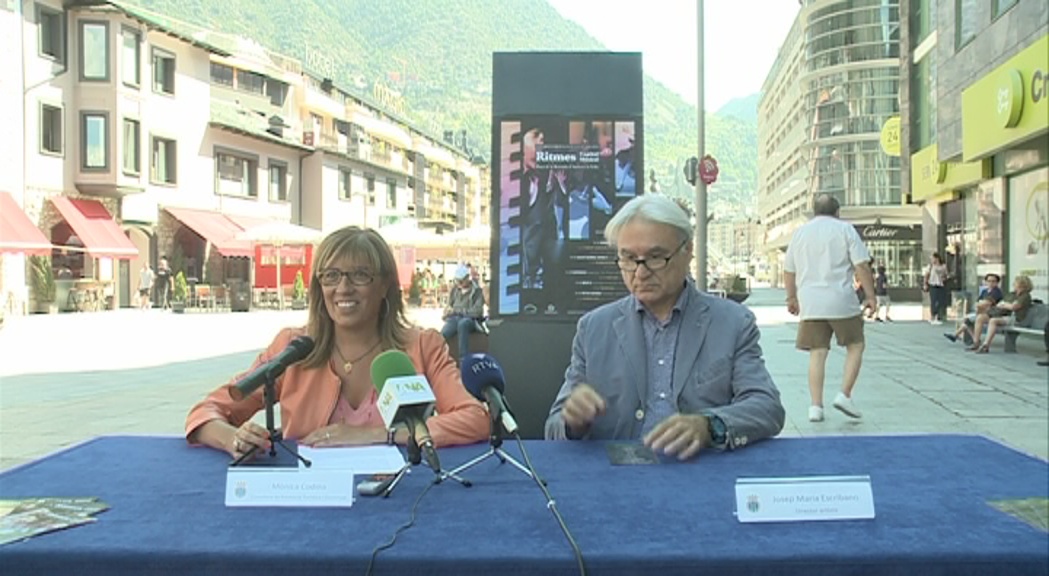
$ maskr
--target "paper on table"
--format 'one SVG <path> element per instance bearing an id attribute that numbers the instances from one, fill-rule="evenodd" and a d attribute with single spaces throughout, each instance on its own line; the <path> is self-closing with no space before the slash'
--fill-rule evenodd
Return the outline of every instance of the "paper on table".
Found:
<path id="1" fill-rule="evenodd" d="M 404 457 L 398 448 L 394 446 L 328 447 L 324 448 L 316 448 L 300 445 L 298 449 L 300 455 L 312 462 L 313 469 L 350 469 L 358 476 L 373 474 L 392 474 L 398 472 L 405 464 Z M 300 468 L 304 467 L 300 460 Z"/>

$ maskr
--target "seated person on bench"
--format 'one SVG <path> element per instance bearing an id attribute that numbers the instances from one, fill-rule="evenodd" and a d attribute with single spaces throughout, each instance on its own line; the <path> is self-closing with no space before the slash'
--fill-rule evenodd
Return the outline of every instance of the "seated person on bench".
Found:
<path id="1" fill-rule="evenodd" d="M 444 311 L 443 319 L 445 323 L 442 329 L 442 334 L 446 340 L 458 334 L 459 349 L 458 354 L 461 358 L 469 353 L 469 336 L 471 332 L 480 330 L 484 314 L 484 298 L 482 290 L 473 280 L 470 275 L 470 270 L 465 266 L 460 266 L 455 273 L 455 282 L 449 293 L 448 304 Z"/>
<path id="2" fill-rule="evenodd" d="M 973 331 L 974 344 L 968 349 L 980 353 L 987 353 L 999 326 L 1020 326 L 1029 327 L 1026 322 L 1032 305 L 1031 291 L 1033 286 L 1029 276 L 1021 275 L 1015 278 L 1013 285 L 1013 298 L 1011 302 L 1001 302 L 983 314 L 978 314 Z M 986 341 L 981 344 L 979 337 L 985 324 L 989 327 Z M 994 316 L 995 311 L 1001 311 L 1002 315 Z"/>
<path id="3" fill-rule="evenodd" d="M 953 335 L 949 334 L 944 334 L 944 336 L 953 342 L 967 332 L 972 335 L 971 329 L 978 315 L 983 314 L 988 314 L 1004 297 L 1000 287 L 1000 275 L 993 273 L 988 273 L 984 279 L 984 284 L 980 289 L 974 313 L 968 314 L 961 327 L 956 330 Z M 993 315 L 998 313 L 996 312 L 990 314 Z"/>

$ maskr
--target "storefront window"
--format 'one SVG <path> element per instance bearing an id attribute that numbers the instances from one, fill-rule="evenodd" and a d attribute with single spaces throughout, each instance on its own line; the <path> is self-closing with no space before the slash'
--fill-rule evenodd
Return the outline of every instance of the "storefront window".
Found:
<path id="1" fill-rule="evenodd" d="M 868 241 L 867 246 L 876 266 L 881 265 L 885 266 L 890 288 L 920 288 L 922 283 L 921 240 L 904 242 L 896 241 Z"/>
<path id="2" fill-rule="evenodd" d="M 1009 276 L 1014 277 L 1022 274 L 1030 277 L 1034 286 L 1032 297 L 1049 302 L 1049 168 L 1040 168 L 1009 179 Z"/>

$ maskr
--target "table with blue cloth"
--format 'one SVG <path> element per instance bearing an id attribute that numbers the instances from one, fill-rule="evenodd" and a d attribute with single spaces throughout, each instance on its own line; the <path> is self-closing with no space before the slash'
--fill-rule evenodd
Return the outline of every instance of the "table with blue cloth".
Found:
<path id="1" fill-rule="evenodd" d="M 579 545 L 590 575 L 889 575 L 1049 575 L 1049 537 L 1046 532 L 992 507 L 987 501 L 1046 497 L 1049 486 L 1048 464 L 979 436 L 925 436 L 780 438 L 758 443 L 734 452 L 704 452 L 691 462 L 612 467 L 604 444 L 596 442 L 526 442 L 527 450 Z M 434 476 L 426 467 L 416 467 L 388 498 L 358 498 L 351 508 L 226 508 L 224 502 L 228 456 L 215 450 L 189 447 L 182 438 L 113 436 L 98 438 L 0 474 L 0 498 L 97 496 L 112 507 L 94 523 L 0 546 L 0 565 L 4 574 L 123 575 L 185 574 L 230 576 L 364 574 L 373 550 L 408 520 L 413 502 Z M 446 481 L 432 487 L 419 502 L 415 524 L 376 558 L 374 575 L 579 574 L 576 561 L 539 488 L 523 473 L 492 458 L 464 473 L 474 487 Z M 743 524 L 734 518 L 736 478 L 864 474 L 871 478 L 876 514 L 874 520 Z M 449 469 L 486 451 L 486 444 L 439 450 L 443 464 Z M 520 460 L 515 443 L 503 446 Z"/>

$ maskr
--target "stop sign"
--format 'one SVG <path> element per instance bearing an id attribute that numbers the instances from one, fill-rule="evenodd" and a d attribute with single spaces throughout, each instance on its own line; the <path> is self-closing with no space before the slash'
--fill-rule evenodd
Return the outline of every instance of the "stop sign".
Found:
<path id="1" fill-rule="evenodd" d="M 713 184 L 716 180 L 719 173 L 719 169 L 716 160 L 711 155 L 707 154 L 702 159 L 699 166 L 699 175 L 701 180 L 708 185 Z"/>

